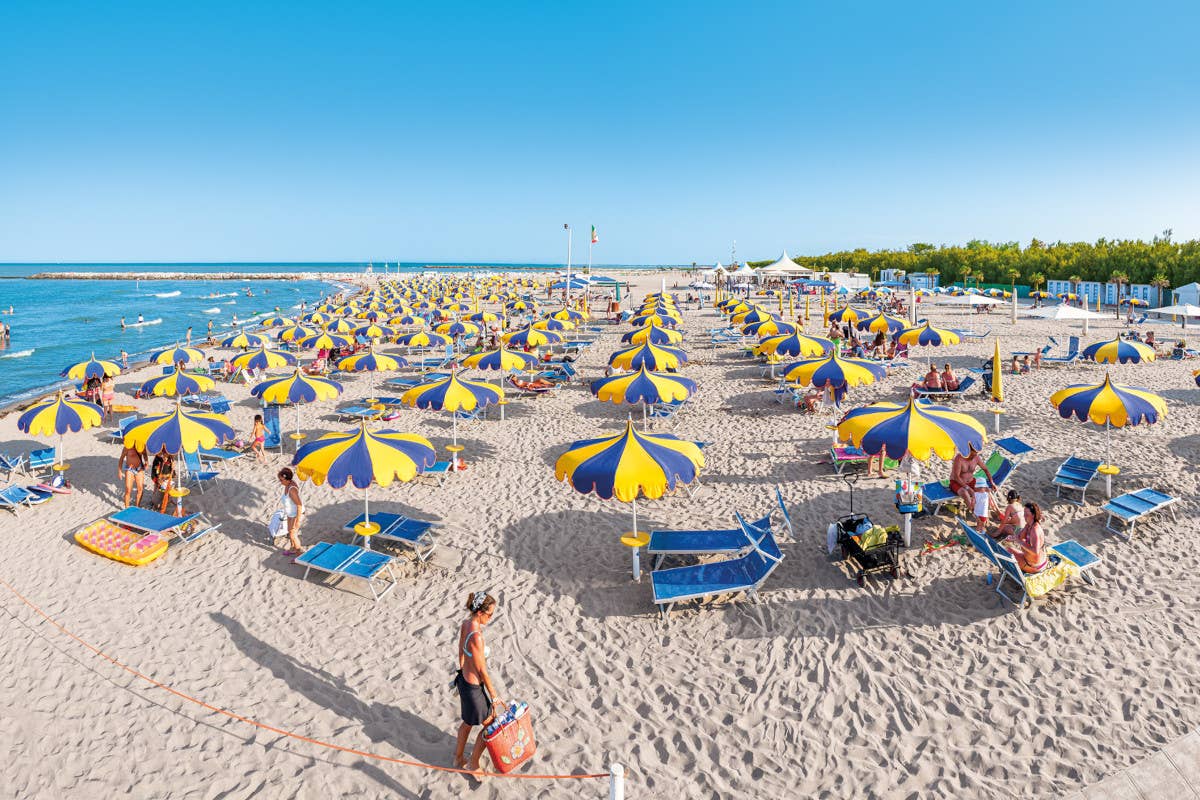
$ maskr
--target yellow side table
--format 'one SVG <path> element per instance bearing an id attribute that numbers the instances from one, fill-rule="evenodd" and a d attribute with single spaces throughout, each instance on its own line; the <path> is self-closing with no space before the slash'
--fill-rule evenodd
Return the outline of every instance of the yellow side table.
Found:
<path id="1" fill-rule="evenodd" d="M 999 435 L 1000 429 L 1000 416 L 1006 413 L 1001 407 L 994 407 L 988 409 L 994 416 L 994 432 Z"/>
<path id="2" fill-rule="evenodd" d="M 293 433 L 289 434 L 289 438 L 291 438 L 294 442 L 295 449 L 298 451 L 298 449 L 302 441 L 307 438 L 307 434 L 298 431 Z"/>
<path id="3" fill-rule="evenodd" d="M 640 558 L 640 553 L 642 548 L 648 545 L 650 538 L 647 532 L 626 532 L 621 536 L 620 542 L 631 549 L 632 565 L 633 576 L 634 580 L 640 582 L 641 575 Z"/>
<path id="4" fill-rule="evenodd" d="M 463 445 L 454 444 L 446 446 L 446 450 L 451 454 L 451 471 L 460 471 L 462 462 L 459 454 L 465 449 Z"/>
<path id="5" fill-rule="evenodd" d="M 190 490 L 185 487 L 178 487 L 169 490 L 168 495 L 176 500 L 176 516 L 180 517 L 184 516 L 183 502 L 183 498 L 190 494 Z"/>
<path id="6" fill-rule="evenodd" d="M 500 420 L 503 421 L 505 417 L 505 406 L 510 402 L 506 399 L 501 399 L 496 402 L 500 408 Z"/>
<path id="7" fill-rule="evenodd" d="M 363 537 L 363 547 L 369 551 L 371 548 L 370 538 L 380 532 L 381 528 L 377 523 L 365 521 L 355 525 L 354 529 L 355 535 Z"/>
<path id="8" fill-rule="evenodd" d="M 71 468 L 71 464 L 69 462 L 66 462 L 53 465 L 52 470 L 58 472 L 65 472 Z"/>
<path id="9" fill-rule="evenodd" d="M 1115 465 L 1109 464 L 1102 464 L 1098 469 L 1099 474 L 1105 475 L 1106 495 L 1110 500 L 1112 496 L 1111 484 L 1113 476 L 1120 474 L 1120 468 Z"/>

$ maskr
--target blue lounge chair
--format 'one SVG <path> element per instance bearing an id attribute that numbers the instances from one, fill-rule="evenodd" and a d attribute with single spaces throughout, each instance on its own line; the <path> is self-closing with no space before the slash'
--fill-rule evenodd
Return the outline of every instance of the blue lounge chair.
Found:
<path id="1" fill-rule="evenodd" d="M 134 530 L 177 538 L 184 544 L 192 542 L 220 528 L 220 524 L 212 524 L 206 521 L 202 513 L 195 513 L 180 517 L 161 513 L 151 510 L 134 507 L 129 507 L 108 515 L 107 519 L 113 523 Z"/>
<path id="2" fill-rule="evenodd" d="M 432 482 L 440 486 L 446 477 L 450 473 L 451 463 L 448 461 L 440 461 L 435 463 L 432 467 L 425 468 L 423 472 L 417 474 L 417 478 L 422 479 L 426 482 Z"/>
<path id="3" fill-rule="evenodd" d="M 357 405 L 353 405 L 336 410 L 338 420 L 343 422 L 348 420 L 359 421 L 366 419 L 374 419 L 381 416 L 382 412 L 369 406 Z"/>
<path id="4" fill-rule="evenodd" d="M 264 450 L 270 450 L 277 449 L 283 453 L 283 441 L 281 433 L 279 406 L 271 403 L 263 408 L 263 413 L 265 433 L 264 438 Z"/>
<path id="5" fill-rule="evenodd" d="M 212 462 L 237 460 L 244 457 L 245 453 L 238 451 L 215 447 L 213 448 L 201 448 L 198 452 L 202 461 L 206 459 Z"/>
<path id="6" fill-rule="evenodd" d="M 42 503 L 50 498 L 41 493 L 36 493 L 17 485 L 11 485 L 0 490 L 0 507 L 8 510 L 19 516 L 20 507 L 31 507 Z"/>
<path id="7" fill-rule="evenodd" d="M 777 485 L 776 490 L 776 500 L 782 514 L 784 524 L 787 529 L 789 539 L 794 538 L 794 530 L 791 518 L 780 489 Z"/>
<path id="8" fill-rule="evenodd" d="M 413 549 L 419 561 L 425 562 L 437 546 L 432 531 L 435 524 L 428 521 L 414 519 L 402 515 L 383 512 L 377 512 L 370 515 L 371 521 L 381 527 L 380 532 L 370 538 L 376 540 L 400 543 Z M 353 533 L 356 526 L 365 521 L 366 515 L 360 514 L 345 525 L 343 529 Z"/>
<path id="9" fill-rule="evenodd" d="M 118 443 L 122 443 L 127 429 L 140 418 L 136 415 L 123 417 L 119 419 L 117 429 L 109 433 L 109 438 Z"/>
<path id="10" fill-rule="evenodd" d="M 670 555 L 702 556 L 707 555 L 742 555 L 761 541 L 762 535 L 771 528 L 770 513 L 748 525 L 755 533 L 750 537 L 742 526 L 728 529 L 674 530 L 661 530 L 651 531 L 646 550 L 647 555 L 653 556 L 652 569 L 657 569 L 663 560 Z"/>
<path id="11" fill-rule="evenodd" d="M 8 473 L 7 477 L 10 481 L 15 473 L 25 473 L 26 456 L 23 453 L 16 456 L 10 456 L 6 454 L 0 454 L 0 469 Z"/>
<path id="12" fill-rule="evenodd" d="M 570 382 L 579 377 L 579 374 L 571 362 L 554 362 L 547 365 L 545 369 L 537 375 L 560 382 Z"/>
<path id="13" fill-rule="evenodd" d="M 391 569 L 392 556 L 348 544 L 320 542 L 295 559 L 295 563 L 305 566 L 304 580 L 313 569 L 338 577 L 355 577 L 366 581 L 376 601 L 388 593 L 397 584 Z M 376 588 L 377 578 L 382 585 L 382 590 Z M 388 580 L 382 579 L 385 572 Z"/>
<path id="14" fill-rule="evenodd" d="M 961 501 L 960 497 L 950 491 L 948 480 L 937 482 L 929 482 L 922 485 L 923 506 L 927 513 L 936 514 L 943 506 Z M 1004 448 L 999 448 L 991 453 L 985 462 L 997 489 L 1002 489 L 1015 468 L 1015 463 L 1000 451 Z M 976 470 L 974 474 L 976 478 L 985 477 L 983 470 Z"/>
<path id="15" fill-rule="evenodd" d="M 384 381 L 382 385 L 391 389 L 407 390 L 428 381 L 424 378 L 419 376 L 406 376 L 392 378 Z"/>
<path id="16" fill-rule="evenodd" d="M 1173 519 L 1177 520 L 1174 504 L 1178 502 L 1177 498 L 1149 488 L 1145 488 L 1112 498 L 1102 506 L 1102 510 L 1107 512 L 1106 528 L 1127 539 L 1131 537 L 1136 522 L 1148 515 L 1167 508 L 1171 510 Z M 1114 520 L 1119 520 L 1125 525 L 1124 529 L 1114 527 Z"/>
<path id="17" fill-rule="evenodd" d="M 996 447 L 1007 453 L 1014 467 L 1018 466 L 1025 456 L 1033 452 L 1035 448 L 1017 437 L 1013 436 L 994 440 Z"/>
<path id="18" fill-rule="evenodd" d="M 182 400 L 183 404 L 206 409 L 211 408 L 213 403 L 217 401 L 226 400 L 223 394 L 212 392 L 205 392 L 195 395 L 185 396 Z"/>
<path id="19" fill-rule="evenodd" d="M 215 480 L 219 475 L 218 471 L 206 469 L 198 452 L 189 453 L 184 452 L 183 456 L 184 468 L 184 478 L 197 485 L 203 493 L 205 483 Z"/>
<path id="20" fill-rule="evenodd" d="M 1041 364 L 1046 365 L 1071 364 L 1076 362 L 1080 357 L 1080 353 L 1079 349 L 1080 341 L 1079 337 L 1070 335 L 1068 343 L 1068 350 L 1066 354 L 1062 356 L 1056 356 L 1044 355 L 1041 359 Z"/>
<path id="21" fill-rule="evenodd" d="M 668 401 L 652 404 L 648 410 L 648 418 L 656 420 L 664 420 L 673 423 L 677 415 L 685 406 L 688 401 L 684 400 Z"/>
<path id="22" fill-rule="evenodd" d="M 995 592 L 1019 608 L 1032 603 L 1027 580 L 1035 575 L 1023 572 L 1010 552 L 989 537 L 979 533 L 960 518 L 959 523 L 964 533 L 976 551 L 983 555 L 999 573 L 999 579 L 995 583 Z M 1069 561 L 1079 568 L 1081 576 L 1089 583 L 1094 583 L 1087 572 L 1103 560 L 1074 539 L 1048 548 L 1051 561 L 1058 559 Z M 1005 589 L 1011 583 L 1016 591 L 1010 595 Z"/>
<path id="23" fill-rule="evenodd" d="M 937 389 L 913 389 L 914 396 L 918 399 L 944 399 L 955 398 L 965 396 L 974 386 L 977 380 L 972 376 L 968 376 L 961 381 L 957 389 L 953 390 Z"/>
<path id="24" fill-rule="evenodd" d="M 663 618 L 667 617 L 676 602 L 742 592 L 753 599 L 758 589 L 784 558 L 769 528 L 751 551 L 740 557 L 711 563 L 684 566 L 651 572 L 653 596 Z M 744 525 L 748 536 L 756 532 Z"/>
<path id="25" fill-rule="evenodd" d="M 48 470 L 56 463 L 56 449 L 53 447 L 30 451 L 27 461 L 27 469 L 30 474 L 35 474 L 41 470 Z"/>
<path id="26" fill-rule="evenodd" d="M 1086 492 L 1089 485 L 1099 474 L 1100 461 L 1080 458 L 1072 455 L 1060 465 L 1051 483 L 1056 487 L 1056 496 L 1060 497 L 1063 489 L 1075 490 L 1080 492 L 1080 499 L 1076 504 L 1081 506 L 1086 504 Z M 1067 498 L 1069 502 L 1075 502 Z"/>

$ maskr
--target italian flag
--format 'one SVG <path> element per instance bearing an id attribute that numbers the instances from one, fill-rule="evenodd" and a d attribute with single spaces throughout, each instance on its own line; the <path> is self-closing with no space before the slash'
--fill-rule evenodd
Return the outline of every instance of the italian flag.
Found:
<path id="1" fill-rule="evenodd" d="M 598 243 L 598 237 L 596 229 L 593 224 L 591 227 L 591 243 L 593 244 Z"/>

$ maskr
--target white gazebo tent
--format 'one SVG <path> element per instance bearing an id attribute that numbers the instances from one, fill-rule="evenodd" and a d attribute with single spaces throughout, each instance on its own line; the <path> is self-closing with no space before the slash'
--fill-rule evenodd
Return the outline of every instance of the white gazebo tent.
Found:
<path id="1" fill-rule="evenodd" d="M 1082 332 L 1085 336 L 1088 332 L 1088 320 L 1113 319 L 1107 314 L 1099 313 L 1062 303 L 1054 306 L 1040 308 L 1027 312 L 1025 316 L 1032 318 L 1038 318 L 1054 320 L 1083 320 Z"/>

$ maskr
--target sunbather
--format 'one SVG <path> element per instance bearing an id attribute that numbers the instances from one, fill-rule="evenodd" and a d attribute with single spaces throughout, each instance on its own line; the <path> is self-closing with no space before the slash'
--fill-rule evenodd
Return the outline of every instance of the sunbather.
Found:
<path id="1" fill-rule="evenodd" d="M 265 450 L 264 446 L 265 442 L 266 429 L 262 414 L 255 414 L 251 436 L 252 448 L 256 458 L 259 463 L 266 463 Z"/>
<path id="2" fill-rule="evenodd" d="M 1023 572 L 1036 573 L 1045 569 L 1048 565 L 1045 537 L 1041 524 L 1043 517 L 1040 507 L 1033 501 L 1024 504 L 1026 524 L 1016 535 L 1007 539 L 1004 544 L 1017 561 Z"/>
<path id="3" fill-rule="evenodd" d="M 170 501 L 169 493 L 173 485 L 174 469 L 174 457 L 167 452 L 165 446 L 154 457 L 151 470 L 152 485 L 156 493 L 155 501 L 160 513 L 166 513 L 167 507 Z"/>
<path id="4" fill-rule="evenodd" d="M 995 534 L 995 539 L 1004 539 L 1014 534 L 1024 528 L 1025 524 L 1024 510 L 1019 492 L 1010 489 L 1006 495 L 1007 505 L 1001 513 L 999 527 Z"/>
<path id="5" fill-rule="evenodd" d="M 135 447 L 124 447 L 118 461 L 118 478 L 124 481 L 125 485 L 124 506 L 129 507 L 133 489 L 136 484 L 137 490 L 135 505 L 140 506 L 144 490 L 144 481 L 146 465 L 146 454 Z"/>
<path id="6" fill-rule="evenodd" d="M 943 388 L 948 391 L 954 391 L 958 389 L 959 381 L 955 375 L 949 363 L 946 363 L 940 377 Z"/>
<path id="7" fill-rule="evenodd" d="M 931 363 L 928 371 L 923 380 L 912 384 L 912 393 L 914 397 L 917 395 L 917 390 L 925 389 L 926 390 L 938 390 L 942 389 L 941 376 L 937 370 L 935 365 Z"/>
<path id="8" fill-rule="evenodd" d="M 949 483 L 950 491 L 963 500 L 967 508 L 972 508 L 974 504 L 975 470 L 982 470 L 986 478 L 988 486 L 992 489 L 996 488 L 994 479 L 979 451 L 970 442 L 967 455 L 956 453 L 952 462 Z"/>

